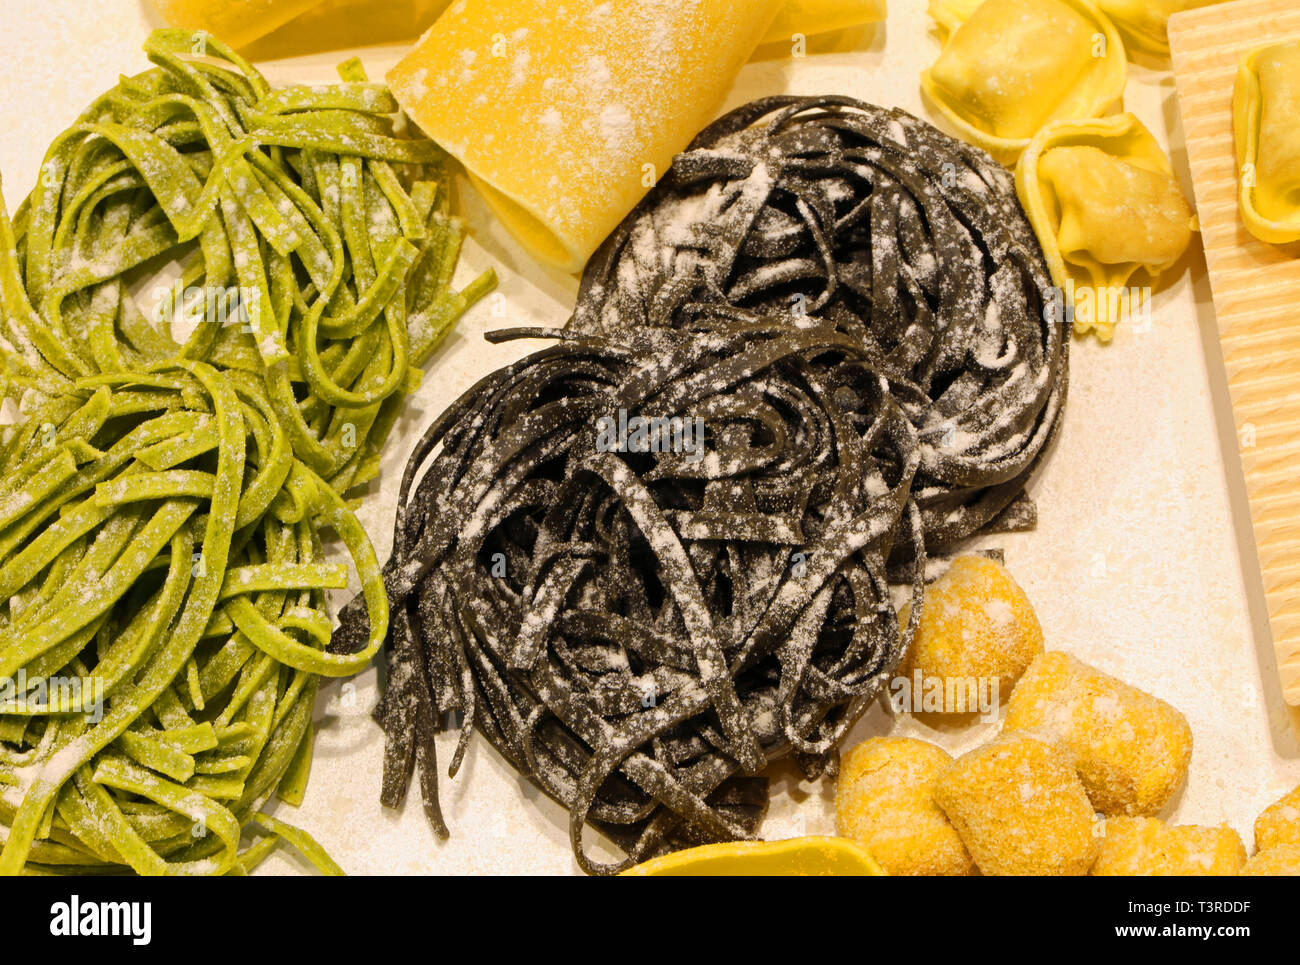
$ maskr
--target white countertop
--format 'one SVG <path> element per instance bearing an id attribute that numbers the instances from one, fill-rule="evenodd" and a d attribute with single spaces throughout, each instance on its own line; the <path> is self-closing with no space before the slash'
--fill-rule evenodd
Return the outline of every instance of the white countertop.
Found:
<path id="1" fill-rule="evenodd" d="M 1300 781 L 1300 755 L 1277 684 L 1204 259 L 1197 243 L 1157 294 L 1149 329 L 1121 326 L 1112 345 L 1073 341 L 1069 398 L 1062 437 L 1033 488 L 1041 514 L 1037 531 L 986 540 L 1005 549 L 1008 567 L 1033 600 L 1050 649 L 1062 649 L 1169 701 L 1187 715 L 1196 741 L 1188 784 L 1162 816 L 1179 823 L 1232 824 L 1250 847 L 1257 813 Z M 303 808 L 276 807 L 278 815 L 310 831 L 351 873 L 577 873 L 568 842 L 567 815 L 518 776 L 477 737 L 457 779 L 442 782 L 451 840 L 438 842 L 426 825 L 416 789 L 402 812 L 378 806 L 383 737 L 368 716 L 376 696 L 373 668 L 352 682 L 330 682 L 319 702 L 316 759 Z M 34 183 L 44 150 L 89 102 L 126 74 L 148 67 L 140 48 L 152 23 L 140 0 L 0 0 L 0 119 L 0 173 L 11 212 Z M 382 559 L 387 557 L 399 471 L 420 428 L 486 372 L 523 354 L 530 343 L 490 347 L 479 335 L 488 329 L 526 324 L 562 324 L 572 307 L 577 280 L 538 268 L 492 221 L 469 188 L 462 184 L 461 205 L 473 233 L 461 265 L 463 279 L 492 264 L 503 279 L 498 295 L 476 309 L 432 359 L 425 381 L 389 446 L 381 486 L 360 512 Z M 918 76 L 939 50 L 920 0 L 892 0 L 889 25 L 810 40 L 808 57 L 794 61 L 768 46 L 744 69 L 726 107 L 772 93 L 846 94 L 934 119 L 921 105 Z M 830 782 L 810 785 L 783 770 L 777 775 L 766 837 L 833 832 Z M 1163 142 L 1180 142 L 1173 75 L 1133 67 L 1126 104 Z M 358 52 L 374 78 L 380 78 L 401 49 L 375 48 L 263 65 L 272 81 L 326 82 L 336 61 Z M 907 719 L 896 730 L 933 739 L 957 753 L 989 737 L 995 724 L 941 733 Z M 858 726 L 850 741 L 890 730 L 888 716 L 877 706 Z M 305 865 L 283 849 L 262 867 L 267 872 L 295 873 Z M 1191 199 L 1184 152 L 1176 145 L 1171 155 Z M 448 762 L 455 735 L 443 735 L 439 757 Z"/>

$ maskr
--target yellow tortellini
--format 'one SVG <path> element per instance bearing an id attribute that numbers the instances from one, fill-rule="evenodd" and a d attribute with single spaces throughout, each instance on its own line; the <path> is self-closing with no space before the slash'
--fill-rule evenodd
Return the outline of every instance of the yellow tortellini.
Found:
<path id="1" fill-rule="evenodd" d="M 1103 13 L 1111 19 L 1120 33 L 1129 52 L 1136 50 L 1155 55 L 1169 55 L 1167 31 L 1168 20 L 1173 14 L 1218 3 L 1225 0 L 1096 0 Z"/>
<path id="2" fill-rule="evenodd" d="M 1135 274 L 1143 271 L 1152 282 L 1183 256 L 1197 223 L 1176 179 L 1172 165 L 1153 135 L 1131 113 L 1108 118 L 1052 123 L 1039 132 L 1021 158 L 1016 173 L 1018 195 L 1039 238 L 1054 281 L 1066 302 L 1073 305 L 1076 335 L 1094 331 L 1102 342 L 1111 340 L 1116 322 L 1146 304 L 1147 292 L 1129 285 Z"/>
<path id="3" fill-rule="evenodd" d="M 965 137 L 1005 163 L 1013 164 L 1042 125 L 1057 119 L 1098 117 L 1121 103 L 1127 72 L 1123 43 L 1111 22 L 1088 0 L 930 0 L 929 12 L 947 38 L 937 62 L 922 74 L 922 89 L 929 103 Z"/>
<path id="4" fill-rule="evenodd" d="M 1285 244 L 1300 241 L 1300 40 L 1257 49 L 1241 59 L 1234 95 L 1234 122 L 1239 173 L 1240 207 L 1243 220 L 1253 235 L 1268 243 Z"/>

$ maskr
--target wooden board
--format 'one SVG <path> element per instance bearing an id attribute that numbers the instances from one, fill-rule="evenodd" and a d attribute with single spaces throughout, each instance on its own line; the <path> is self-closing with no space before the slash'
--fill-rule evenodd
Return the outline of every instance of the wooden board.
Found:
<path id="1" fill-rule="evenodd" d="M 1293 0 L 1242 0 L 1174 15 L 1168 26 L 1181 113 L 1247 486 L 1283 695 L 1289 705 L 1300 705 L 1300 246 L 1277 247 L 1257 240 L 1247 231 L 1239 213 L 1232 108 L 1233 90 L 1240 56 L 1263 45 L 1300 37 L 1300 6 Z"/>

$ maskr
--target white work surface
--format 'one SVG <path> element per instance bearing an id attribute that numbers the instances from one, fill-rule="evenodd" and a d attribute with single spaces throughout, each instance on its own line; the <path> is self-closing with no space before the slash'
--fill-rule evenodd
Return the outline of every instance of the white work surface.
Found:
<path id="1" fill-rule="evenodd" d="M 1300 781 L 1300 754 L 1277 685 L 1205 266 L 1198 242 L 1157 294 L 1150 328 L 1122 327 L 1109 347 L 1075 339 L 1071 347 L 1071 382 L 1063 434 L 1032 490 L 1040 506 L 1037 531 L 988 540 L 1005 549 L 1008 567 L 1034 603 L 1050 649 L 1062 649 L 1176 705 L 1189 719 L 1195 743 L 1188 785 L 1161 816 L 1179 823 L 1232 824 L 1251 848 L 1254 816 Z M 374 668 L 353 681 L 328 683 L 318 703 L 315 761 L 304 805 L 296 810 L 278 804 L 276 814 L 310 831 L 350 873 L 577 873 L 569 846 L 566 813 L 511 770 L 481 738 L 476 738 L 456 780 L 442 779 L 443 807 L 453 836 L 439 842 L 427 826 L 416 789 L 401 812 L 378 806 L 383 736 L 368 715 L 377 695 Z M 88 103 L 119 79 L 149 66 L 140 48 L 152 23 L 140 0 L 1 0 L 0 171 L 11 212 L 33 185 L 46 147 Z M 472 229 L 459 274 L 462 282 L 491 265 L 501 277 L 499 293 L 469 315 L 435 356 L 386 453 L 383 476 L 360 513 L 382 559 L 387 559 L 400 468 L 422 427 L 479 378 L 536 346 L 532 342 L 490 347 L 480 335 L 491 328 L 563 323 L 572 309 L 577 279 L 541 268 L 510 240 L 462 180 L 458 207 Z M 772 93 L 844 94 L 934 119 L 921 104 L 918 75 L 939 51 L 921 0 L 892 0 L 889 24 L 811 40 L 806 58 L 790 59 L 785 48 L 763 47 L 742 73 L 726 108 Z M 834 832 L 831 782 L 809 784 L 779 768 L 764 832 L 768 838 Z M 1166 144 L 1191 199 L 1172 74 L 1133 67 L 1126 103 Z M 377 80 L 400 55 L 400 48 L 374 48 L 261 65 L 273 82 L 327 82 L 336 62 L 356 53 Z M 996 724 L 940 732 L 907 718 L 894 725 L 879 705 L 858 725 L 849 742 L 890 730 L 934 739 L 957 754 L 990 737 Z M 265 872 L 296 873 L 307 866 L 284 848 L 262 867 Z M 439 740 L 444 767 L 455 741 L 454 733 Z"/>

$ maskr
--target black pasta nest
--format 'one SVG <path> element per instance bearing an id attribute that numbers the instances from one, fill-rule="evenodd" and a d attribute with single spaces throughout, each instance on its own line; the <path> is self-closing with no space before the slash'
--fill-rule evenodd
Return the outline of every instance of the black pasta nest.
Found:
<path id="1" fill-rule="evenodd" d="M 682 324 L 688 304 L 723 304 L 829 320 L 860 341 L 918 431 L 922 457 L 914 494 L 924 517 L 926 548 L 939 555 L 979 530 L 1031 528 L 1036 515 L 1023 490 L 1057 430 L 1066 397 L 1068 357 L 1063 297 L 1053 288 L 1037 239 L 1017 200 L 1013 176 L 982 150 L 958 141 L 904 111 L 874 107 L 846 97 L 784 97 L 761 99 L 726 115 L 701 133 L 658 185 L 607 240 L 585 271 L 571 330 L 594 334 Z"/>
<path id="2" fill-rule="evenodd" d="M 885 560 L 897 536 L 919 540 L 919 514 L 907 512 L 918 455 L 915 432 L 854 340 L 828 325 L 797 329 L 787 321 L 709 309 L 682 330 L 656 330 L 630 340 L 571 337 L 483 380 L 434 425 L 417 448 L 403 490 L 388 587 L 395 609 L 389 684 L 378 714 L 390 738 L 386 795 L 400 801 L 417 754 L 434 754 L 430 735 L 447 712 L 463 714 L 461 753 L 471 729 L 483 732 L 512 764 L 570 810 L 575 850 L 585 870 L 602 871 L 581 848 L 583 824 L 591 821 L 626 849 L 629 862 L 693 842 L 753 836 L 767 799 L 763 781 L 745 777 L 792 752 L 814 777 L 900 658 L 903 644 L 885 577 Z"/>
<path id="3" fill-rule="evenodd" d="M 497 333 L 497 338 L 550 337 L 557 343 L 485 378 L 438 418 L 417 447 L 404 476 L 387 583 L 392 606 L 387 685 L 376 715 L 388 736 L 383 801 L 399 804 L 418 765 L 427 812 L 440 834 L 434 735 L 460 718 L 454 774 L 472 730 L 480 730 L 519 771 L 569 809 L 573 848 L 584 870 L 607 873 L 681 846 L 754 836 L 766 806 L 765 765 L 793 755 L 810 778 L 832 766 L 836 747 L 902 658 L 914 627 L 898 628 L 888 582 L 908 582 L 918 603 L 926 558 L 981 530 L 1033 522 L 1022 490 L 1058 427 L 1066 387 L 1066 347 L 1042 257 L 1006 173 L 987 157 L 908 115 L 838 98 L 778 98 L 749 104 L 708 128 L 591 262 L 569 331 Z M 598 865 L 582 843 L 589 822 L 626 851 L 624 862 Z M 349 651 L 365 636 L 364 608 L 346 608 L 332 648 Z"/>

